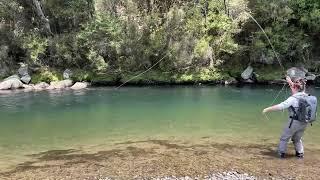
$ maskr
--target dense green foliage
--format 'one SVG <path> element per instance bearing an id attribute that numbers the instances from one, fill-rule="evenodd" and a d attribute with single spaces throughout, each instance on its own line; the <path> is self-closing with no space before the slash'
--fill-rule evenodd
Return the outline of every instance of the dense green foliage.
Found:
<path id="1" fill-rule="evenodd" d="M 80 77 L 75 78 L 82 80 L 91 80 L 103 73 L 115 79 L 128 79 L 127 76 L 135 74 L 145 70 L 156 64 L 152 71 L 164 77 L 155 76 L 168 80 L 177 81 L 200 76 L 205 72 L 206 79 L 222 79 L 241 71 L 249 63 L 264 68 L 260 64 L 268 64 L 278 66 L 275 55 L 263 33 L 249 17 L 246 12 L 250 12 L 267 32 L 280 58 L 285 64 L 302 63 L 308 66 L 317 68 L 318 64 L 320 39 L 320 0 L 287 0 L 283 1 L 273 0 L 230 0 L 226 1 L 204 0 L 167 0 L 163 1 L 153 0 L 144 1 L 140 0 L 37 0 L 0 0 L 0 70 L 0 77 L 16 68 L 17 63 L 22 62 L 28 63 L 39 75 L 44 74 L 46 76 L 36 78 L 47 81 L 52 77 L 54 73 L 48 74 L 48 69 L 53 69 L 61 71 L 67 68 L 74 69 Z M 189 73 L 197 75 L 191 77 Z M 156 63 L 163 58 L 162 62 Z"/>

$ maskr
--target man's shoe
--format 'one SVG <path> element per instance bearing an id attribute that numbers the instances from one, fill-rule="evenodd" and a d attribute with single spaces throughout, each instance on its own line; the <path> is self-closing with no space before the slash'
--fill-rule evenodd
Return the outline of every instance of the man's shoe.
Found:
<path id="1" fill-rule="evenodd" d="M 285 153 L 278 153 L 278 157 L 281 159 L 284 159 L 285 157 Z"/>
<path id="2" fill-rule="evenodd" d="M 300 153 L 296 152 L 296 157 L 299 159 L 303 159 L 304 158 L 304 154 L 302 153 Z"/>

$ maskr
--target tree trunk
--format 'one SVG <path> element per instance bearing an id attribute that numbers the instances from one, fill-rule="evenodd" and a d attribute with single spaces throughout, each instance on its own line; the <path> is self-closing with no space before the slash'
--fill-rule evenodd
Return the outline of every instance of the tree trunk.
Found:
<path id="1" fill-rule="evenodd" d="M 229 13 L 230 15 L 229 10 L 228 3 L 229 5 L 229 0 L 224 0 L 224 4 L 225 14 L 229 17 L 230 16 Z"/>
<path id="2" fill-rule="evenodd" d="M 32 4 L 38 17 L 39 17 L 41 21 L 41 25 L 42 25 L 47 35 L 53 35 L 53 34 L 50 27 L 49 19 L 45 17 L 45 16 L 41 7 L 41 2 L 38 0 L 32 0 Z"/>

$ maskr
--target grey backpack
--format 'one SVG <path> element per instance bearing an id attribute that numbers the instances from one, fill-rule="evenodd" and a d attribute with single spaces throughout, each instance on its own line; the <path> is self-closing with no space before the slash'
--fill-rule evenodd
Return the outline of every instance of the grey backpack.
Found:
<path id="1" fill-rule="evenodd" d="M 301 122 L 312 123 L 315 121 L 316 121 L 317 113 L 317 99 L 315 96 L 307 95 L 304 95 L 300 96 L 292 96 L 298 99 L 298 108 L 294 109 L 293 107 L 294 117 L 292 118 Z"/>

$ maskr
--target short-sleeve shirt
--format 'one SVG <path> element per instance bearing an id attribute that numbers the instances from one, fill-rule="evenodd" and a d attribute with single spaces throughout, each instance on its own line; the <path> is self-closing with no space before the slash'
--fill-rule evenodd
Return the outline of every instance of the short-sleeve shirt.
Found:
<path id="1" fill-rule="evenodd" d="M 297 93 L 291 96 L 286 100 L 277 105 L 278 109 L 280 110 L 288 109 L 289 110 L 289 113 L 291 117 L 293 114 L 292 110 L 287 108 L 289 108 L 291 106 L 296 109 L 297 109 L 299 105 L 299 101 L 297 97 L 302 96 L 307 96 L 307 94 L 303 92 L 298 92 L 300 93 Z"/>

